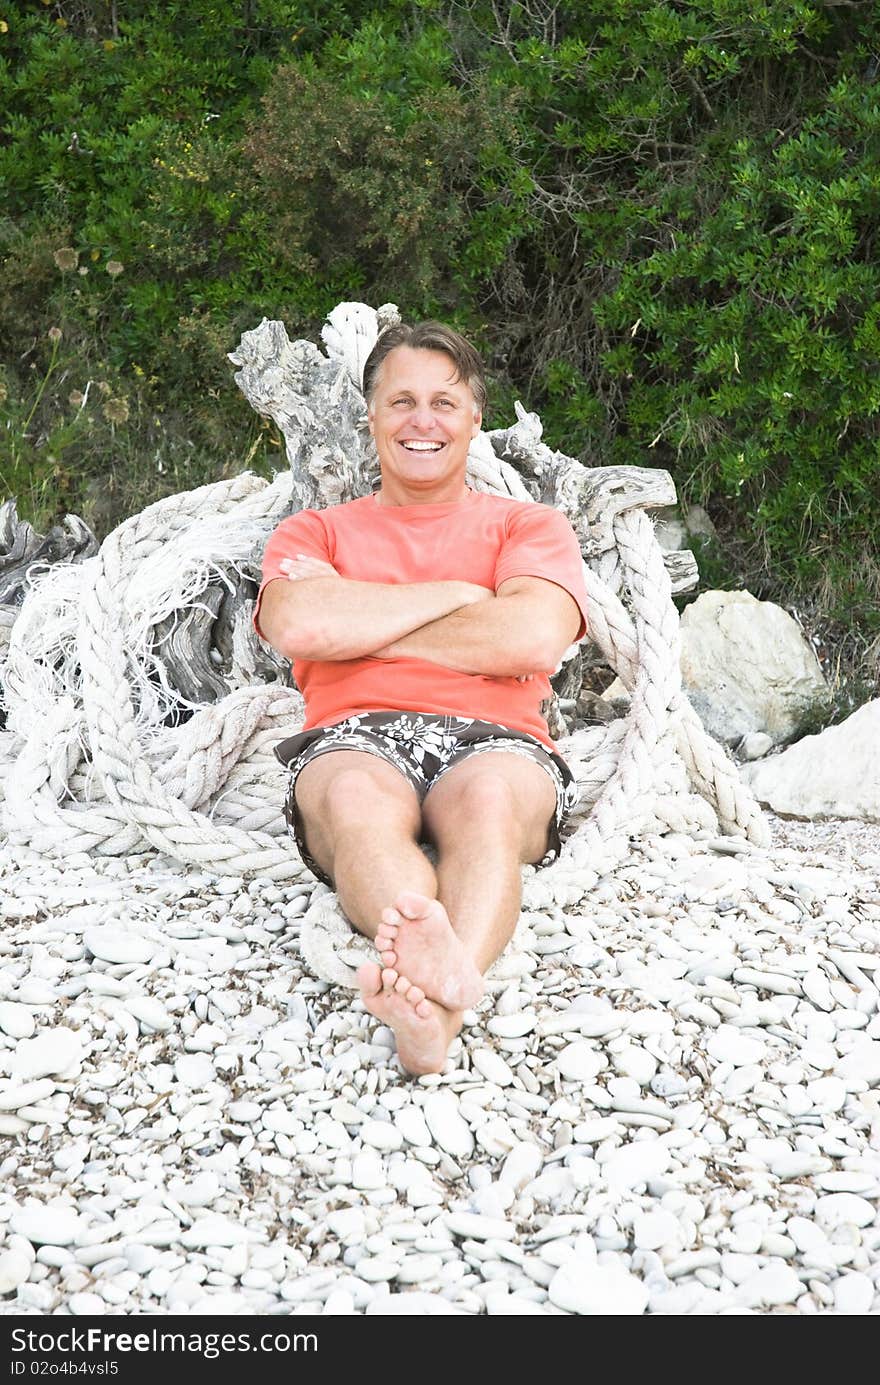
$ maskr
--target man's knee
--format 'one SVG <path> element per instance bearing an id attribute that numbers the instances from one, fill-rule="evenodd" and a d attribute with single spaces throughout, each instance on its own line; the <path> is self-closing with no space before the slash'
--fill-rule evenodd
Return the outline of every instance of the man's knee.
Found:
<path id="1" fill-rule="evenodd" d="M 494 755 L 475 756 L 461 766 L 461 773 L 450 772 L 427 797 L 424 807 L 424 827 L 443 854 L 458 850 L 465 844 L 477 842 L 484 848 L 494 840 L 522 860 L 539 859 L 546 848 L 547 830 L 555 808 L 555 790 L 549 778 L 539 766 L 520 763 L 493 764 Z"/>
<path id="2" fill-rule="evenodd" d="M 459 840 L 478 828 L 481 839 L 494 833 L 515 845 L 521 825 L 521 808 L 514 788 L 506 778 L 487 766 L 462 778 L 459 783 L 448 782 L 444 794 L 426 800 L 424 815 L 425 827 L 440 846 Z"/>
<path id="3" fill-rule="evenodd" d="M 412 787 L 392 768 L 379 761 L 376 766 L 343 766 L 329 772 L 325 769 L 319 781 L 306 779 L 309 766 L 302 773 L 296 787 L 297 802 L 306 820 L 318 819 L 325 830 L 333 837 L 339 837 L 363 827 L 376 831 L 387 829 L 413 836 L 419 831 L 420 817 L 418 801 Z"/>

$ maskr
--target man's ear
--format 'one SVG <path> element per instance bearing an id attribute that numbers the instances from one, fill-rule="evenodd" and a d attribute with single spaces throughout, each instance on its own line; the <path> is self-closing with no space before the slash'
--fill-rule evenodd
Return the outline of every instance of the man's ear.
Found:
<path id="1" fill-rule="evenodd" d="M 474 425 L 472 433 L 472 437 L 476 437 L 480 431 L 482 420 L 482 411 L 476 410 L 474 417 Z"/>

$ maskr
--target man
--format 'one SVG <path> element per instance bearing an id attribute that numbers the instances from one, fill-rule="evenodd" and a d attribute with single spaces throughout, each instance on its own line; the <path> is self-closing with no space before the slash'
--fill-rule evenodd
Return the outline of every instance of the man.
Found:
<path id="1" fill-rule="evenodd" d="M 364 366 L 364 391 L 382 475 L 378 493 L 322 511 L 303 511 L 283 521 L 268 542 L 254 621 L 258 632 L 293 664 L 307 710 L 303 731 L 276 750 L 292 775 L 285 814 L 306 864 L 333 886 L 349 921 L 376 944 L 379 961 L 357 971 L 365 1007 L 395 1032 L 400 1061 L 414 1075 L 442 1071 L 450 1043 L 461 1027 L 463 1011 L 483 995 L 483 975 L 511 938 L 521 907 L 521 864 L 551 860 L 559 848 L 558 825 L 576 797 L 570 772 L 554 751 L 540 707 L 563 651 L 586 630 L 586 599 L 578 541 L 565 516 L 549 507 L 476 493 L 465 482 L 468 446 L 480 428 L 486 389 L 479 357 L 465 338 L 439 323 L 387 328 Z M 436 848 L 435 868 L 419 843 Z"/>

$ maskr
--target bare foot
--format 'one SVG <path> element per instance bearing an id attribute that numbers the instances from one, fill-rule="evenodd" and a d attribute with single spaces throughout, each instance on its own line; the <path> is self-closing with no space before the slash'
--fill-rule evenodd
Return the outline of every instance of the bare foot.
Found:
<path id="1" fill-rule="evenodd" d="M 395 1031 L 399 1059 L 405 1069 L 414 1075 L 442 1072 L 451 1040 L 460 1027 L 461 1017 L 446 1010 L 426 998 L 423 991 L 392 969 L 381 970 L 375 963 L 365 963 L 356 972 L 365 1008 Z"/>
<path id="2" fill-rule="evenodd" d="M 383 910 L 374 941 L 385 966 L 394 968 L 422 988 L 427 997 L 437 1001 L 448 1010 L 466 1009 L 477 1003 L 485 989 L 483 976 L 454 931 L 444 907 L 440 902 L 412 892 L 404 892 L 399 895 L 394 907 Z"/>

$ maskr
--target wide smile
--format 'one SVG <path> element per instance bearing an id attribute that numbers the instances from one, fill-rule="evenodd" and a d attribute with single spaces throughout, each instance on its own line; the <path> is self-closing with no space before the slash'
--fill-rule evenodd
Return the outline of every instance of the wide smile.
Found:
<path id="1" fill-rule="evenodd" d="M 439 440 L 400 439 L 398 445 L 413 455 L 428 456 L 435 456 L 445 448 L 446 444 Z"/>

